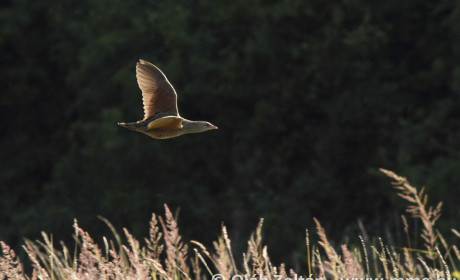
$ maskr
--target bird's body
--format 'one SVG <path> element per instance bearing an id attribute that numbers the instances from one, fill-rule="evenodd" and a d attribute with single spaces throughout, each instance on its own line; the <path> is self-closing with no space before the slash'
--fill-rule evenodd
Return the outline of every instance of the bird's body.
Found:
<path id="1" fill-rule="evenodd" d="M 217 129 L 217 127 L 205 121 L 193 121 L 182 118 L 178 113 L 177 104 L 177 95 L 174 89 L 160 69 L 154 65 L 141 59 L 136 66 L 136 75 L 139 86 L 142 91 L 144 110 L 144 119 L 136 122 L 126 123 L 117 123 L 121 126 L 134 131 L 140 132 L 157 139 L 164 139 L 171 138 L 190 133 L 197 133 L 212 129 Z"/>
<path id="2" fill-rule="evenodd" d="M 197 121 L 193 121 L 187 120 L 182 118 L 182 126 L 177 129 L 173 129 L 157 128 L 149 129 L 149 124 L 153 122 L 153 121 L 148 120 L 129 123 L 120 123 L 119 125 L 134 131 L 141 132 L 151 137 L 158 139 L 164 139 L 176 137 L 185 134 L 192 133 L 196 133 L 206 131 L 202 129 L 201 122 Z M 167 119 L 167 117 L 163 117 L 163 119 Z"/>

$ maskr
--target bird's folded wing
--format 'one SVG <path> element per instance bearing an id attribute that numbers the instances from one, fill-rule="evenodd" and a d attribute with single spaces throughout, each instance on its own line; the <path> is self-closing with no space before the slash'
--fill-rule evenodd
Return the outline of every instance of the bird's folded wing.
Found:
<path id="1" fill-rule="evenodd" d="M 142 95 L 144 110 L 144 120 L 153 114 L 158 112 L 167 113 L 178 115 L 177 104 L 177 95 L 173 87 L 161 70 L 154 65 L 141 59 L 136 66 L 136 75 L 139 87 L 142 91 Z"/>
<path id="2" fill-rule="evenodd" d="M 168 116 L 156 119 L 148 124 L 148 130 L 151 129 L 156 129 L 173 130 L 177 130 L 181 128 L 182 128 L 182 123 L 183 119 L 181 117 L 171 116 Z"/>

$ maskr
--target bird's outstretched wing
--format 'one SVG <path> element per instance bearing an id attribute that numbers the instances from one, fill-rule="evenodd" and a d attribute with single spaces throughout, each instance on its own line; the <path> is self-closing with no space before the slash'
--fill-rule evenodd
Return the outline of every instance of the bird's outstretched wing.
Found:
<path id="1" fill-rule="evenodd" d="M 154 65 L 141 59 L 136 66 L 136 75 L 139 86 L 142 92 L 143 105 L 144 109 L 144 121 L 146 119 L 155 113 L 171 113 L 178 116 L 177 101 L 177 95 L 173 87 L 160 69 Z"/>

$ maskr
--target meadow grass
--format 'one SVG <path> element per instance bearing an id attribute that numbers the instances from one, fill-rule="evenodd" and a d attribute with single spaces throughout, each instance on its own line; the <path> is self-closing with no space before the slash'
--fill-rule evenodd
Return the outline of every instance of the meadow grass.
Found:
<path id="1" fill-rule="evenodd" d="M 247 251 L 243 253 L 242 263 L 236 263 L 226 226 L 222 225 L 221 235 L 213 244 L 213 248 L 209 249 L 197 241 L 186 242 L 182 240 L 176 220 L 166 204 L 164 217 L 153 214 L 150 223 L 149 236 L 144 239 L 142 244 L 131 235 L 127 229 L 123 229 L 123 239 L 108 221 L 101 217 L 113 231 L 116 240 L 103 239 L 103 244 L 98 244 L 74 221 L 75 248 L 70 249 L 62 243 L 57 248 L 49 234 L 42 233 L 42 240 L 38 241 L 25 240 L 24 248 L 31 264 L 30 273 L 26 273 L 22 262 L 6 243 L 0 241 L 1 250 L 0 259 L 0 279 L 151 279 L 155 280 L 200 279 L 229 280 L 235 275 L 254 277 L 267 280 L 305 278 L 339 279 L 343 278 L 414 279 L 441 279 L 460 278 L 460 272 L 455 269 L 460 262 L 460 253 L 457 245 L 449 245 L 440 233 L 436 230 L 435 225 L 441 214 L 441 202 L 433 207 L 427 204 L 427 197 L 423 189 L 419 190 L 409 184 L 407 179 L 387 170 L 381 169 L 384 174 L 391 178 L 398 195 L 408 203 L 407 211 L 412 217 L 420 220 L 422 227 L 420 234 L 423 241 L 423 248 L 412 248 L 406 216 L 402 215 L 403 230 L 407 238 L 407 246 L 402 248 L 386 245 L 380 237 L 374 245 L 359 235 L 360 244 L 353 246 L 344 244 L 337 248 L 330 244 L 325 230 L 316 218 L 315 220 L 318 242 L 311 243 L 309 230 L 306 231 L 306 271 L 296 271 L 287 268 L 285 264 L 276 265 L 271 262 L 267 246 L 262 243 L 263 218 L 261 219 L 255 231 L 249 238 Z M 452 234 L 460 238 L 460 233 L 452 228 Z"/>

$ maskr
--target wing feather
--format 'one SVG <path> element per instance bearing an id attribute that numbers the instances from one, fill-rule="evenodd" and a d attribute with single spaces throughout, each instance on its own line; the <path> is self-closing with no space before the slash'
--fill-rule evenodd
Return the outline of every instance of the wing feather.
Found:
<path id="1" fill-rule="evenodd" d="M 182 123 L 183 119 L 181 117 L 173 116 L 168 116 L 160 118 L 154 120 L 148 124 L 148 130 L 153 129 L 175 130 L 182 128 Z"/>
<path id="2" fill-rule="evenodd" d="M 146 119 L 155 113 L 169 113 L 178 116 L 177 101 L 177 94 L 165 75 L 159 68 L 152 64 L 141 59 L 136 66 L 136 75 L 139 86 L 142 92 L 143 105 L 144 109 L 144 121 Z"/>

